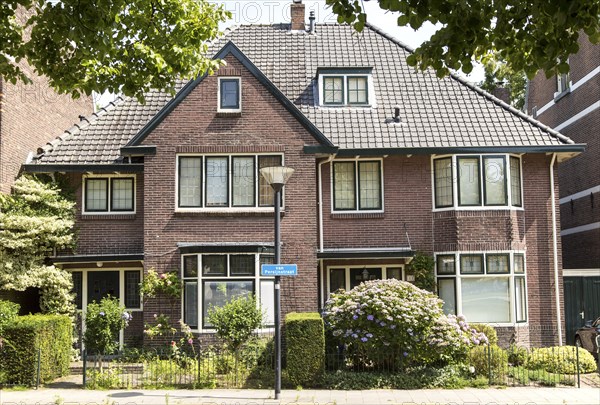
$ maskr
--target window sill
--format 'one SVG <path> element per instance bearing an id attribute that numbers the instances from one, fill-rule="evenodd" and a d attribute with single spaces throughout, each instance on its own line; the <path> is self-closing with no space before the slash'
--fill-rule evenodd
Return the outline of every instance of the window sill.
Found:
<path id="1" fill-rule="evenodd" d="M 571 90 L 571 89 L 570 85 L 567 89 L 559 93 L 560 92 L 556 92 L 554 93 L 554 97 L 553 99 L 555 103 L 567 95 L 570 94 Z"/>
<path id="2" fill-rule="evenodd" d="M 82 213 L 81 220 L 136 220 L 136 213 L 116 213 L 112 212 L 110 213 Z"/>
<path id="3" fill-rule="evenodd" d="M 274 211 L 272 208 L 267 210 L 233 210 L 229 209 L 217 210 L 178 210 L 173 213 L 177 217 L 274 217 Z M 280 213 L 281 217 L 285 217 L 285 211 L 282 209 Z"/>
<path id="4" fill-rule="evenodd" d="M 222 118 L 238 118 L 242 117 L 242 112 L 240 111 L 218 111 L 216 115 L 217 117 Z"/>
<path id="5" fill-rule="evenodd" d="M 459 211 L 524 211 L 524 207 L 510 206 L 462 206 L 458 207 L 454 207 L 434 208 L 433 207 L 432 212 L 436 212 Z"/>
<path id="6" fill-rule="evenodd" d="M 384 212 L 342 212 L 338 213 L 334 212 L 335 213 L 331 213 L 331 219 L 377 219 L 386 217 Z"/>

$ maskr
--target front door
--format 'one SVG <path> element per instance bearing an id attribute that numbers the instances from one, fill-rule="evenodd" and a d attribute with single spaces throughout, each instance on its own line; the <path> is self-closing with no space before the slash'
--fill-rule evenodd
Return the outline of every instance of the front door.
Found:
<path id="1" fill-rule="evenodd" d="M 565 318 L 566 334 L 566 338 L 567 344 L 574 345 L 574 337 L 576 330 L 580 327 L 584 326 L 585 321 L 594 320 L 600 316 L 600 277 L 564 277 L 563 281 L 564 287 Z"/>
<path id="2" fill-rule="evenodd" d="M 91 271 L 86 274 L 88 279 L 87 286 L 88 290 L 87 297 L 87 302 L 90 303 L 94 301 L 98 303 L 102 300 L 101 299 L 110 295 L 112 297 L 119 298 L 119 271 Z"/>

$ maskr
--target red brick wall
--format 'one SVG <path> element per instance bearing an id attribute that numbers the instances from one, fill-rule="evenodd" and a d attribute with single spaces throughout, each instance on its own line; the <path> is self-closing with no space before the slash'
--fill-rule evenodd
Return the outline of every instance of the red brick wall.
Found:
<path id="1" fill-rule="evenodd" d="M 77 243 L 76 253 L 84 255 L 110 254 L 115 255 L 122 254 L 143 253 L 144 221 L 144 173 L 136 173 L 135 187 L 136 191 L 136 214 L 95 215 L 82 215 L 82 174 L 69 174 L 70 183 L 76 192 L 76 221 Z"/>
<path id="2" fill-rule="evenodd" d="M 317 233 L 316 212 L 317 197 L 315 185 L 316 169 L 314 156 L 303 154 L 304 144 L 316 144 L 315 140 L 265 88 L 234 58 L 227 57 L 228 67 L 218 71 L 222 75 L 240 75 L 242 79 L 242 114 L 235 117 L 217 117 L 217 76 L 208 77 L 193 90 L 147 138 L 144 144 L 157 146 L 157 154 L 145 158 L 144 248 L 146 269 L 155 268 L 159 273 L 180 268 L 180 254 L 177 248 L 177 242 L 268 242 L 273 240 L 273 214 L 184 214 L 175 212 L 176 155 L 178 151 L 234 153 L 245 152 L 283 152 L 286 166 L 294 168 L 295 172 L 285 189 L 285 214 L 281 219 L 282 251 L 282 262 L 298 264 L 298 277 L 284 278 L 282 285 L 282 312 L 317 310 L 317 280 L 316 237 Z M 150 319 L 151 314 L 160 310 L 164 302 L 159 300 L 146 304 L 145 318 Z M 177 320 L 181 316 L 178 302 L 171 319 Z"/>
<path id="3" fill-rule="evenodd" d="M 21 66 L 34 82 L 26 86 L 21 81 L 14 85 L 0 78 L 0 192 L 6 193 L 10 192 L 10 188 L 22 165 L 30 152 L 36 153 L 37 149 L 53 139 L 75 123 L 79 121 L 78 115 L 90 115 L 93 111 L 93 105 L 91 97 L 83 97 L 75 101 L 69 96 L 59 95 L 49 88 L 47 80 L 34 74 L 29 67 L 22 62 Z"/>

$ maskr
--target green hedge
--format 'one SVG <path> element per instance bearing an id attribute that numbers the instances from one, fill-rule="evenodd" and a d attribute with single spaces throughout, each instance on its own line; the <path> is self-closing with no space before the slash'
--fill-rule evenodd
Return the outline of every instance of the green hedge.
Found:
<path id="1" fill-rule="evenodd" d="M 68 374 L 72 342 L 72 327 L 70 317 L 58 315 L 26 315 L 28 316 L 17 317 L 13 323 L 4 327 L 4 337 L 7 343 L 0 357 L 0 368 L 7 379 L 6 383 L 29 385 L 36 384 L 38 349 L 41 353 L 40 366 L 40 382 L 45 383 Z"/>
<path id="2" fill-rule="evenodd" d="M 298 386 L 310 387 L 315 385 L 322 377 L 324 371 L 325 359 L 325 348 L 324 325 L 321 316 L 317 313 L 289 313 L 286 317 L 285 323 L 286 327 L 286 345 L 287 349 L 286 358 L 286 374 L 291 384 Z"/>

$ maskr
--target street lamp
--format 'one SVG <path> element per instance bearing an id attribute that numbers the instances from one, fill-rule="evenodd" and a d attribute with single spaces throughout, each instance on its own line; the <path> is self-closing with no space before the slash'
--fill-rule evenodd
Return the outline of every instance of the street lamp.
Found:
<path id="1" fill-rule="evenodd" d="M 275 260 L 275 264 L 280 264 L 281 257 L 280 234 L 280 221 L 281 191 L 286 183 L 294 172 L 294 169 L 282 166 L 274 166 L 260 169 L 261 174 L 274 191 L 274 208 Z M 280 292 L 280 276 L 275 276 L 274 289 L 275 332 L 275 399 L 279 399 L 281 388 L 281 336 L 280 331 L 281 325 Z"/>

